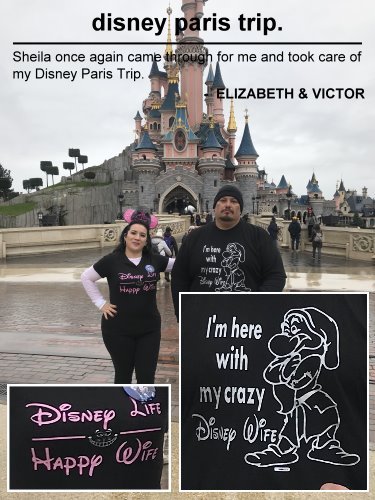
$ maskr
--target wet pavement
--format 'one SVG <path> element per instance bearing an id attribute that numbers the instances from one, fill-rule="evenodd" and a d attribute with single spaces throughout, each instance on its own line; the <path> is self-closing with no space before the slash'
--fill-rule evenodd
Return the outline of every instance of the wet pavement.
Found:
<path id="1" fill-rule="evenodd" d="M 0 361 L 1 365 L 0 384 L 15 383 L 97 383 L 113 383 L 113 367 L 101 338 L 99 313 L 84 293 L 80 281 L 80 272 L 109 251 L 105 250 L 79 251 L 13 258 L 0 263 Z M 370 263 L 353 261 L 327 256 L 319 263 L 313 261 L 310 254 L 282 250 L 282 256 L 288 277 L 286 291 L 375 291 L 375 266 Z M 158 305 L 162 318 L 162 338 L 159 362 L 156 374 L 156 383 L 172 384 L 172 421 L 178 421 L 178 328 L 173 311 L 169 283 L 158 291 Z M 370 334 L 369 351 L 370 381 L 374 383 L 370 385 L 370 439 L 375 444 L 375 315 L 375 294 L 371 293 L 370 299 Z M 106 294 L 107 285 L 104 281 L 99 284 Z"/>

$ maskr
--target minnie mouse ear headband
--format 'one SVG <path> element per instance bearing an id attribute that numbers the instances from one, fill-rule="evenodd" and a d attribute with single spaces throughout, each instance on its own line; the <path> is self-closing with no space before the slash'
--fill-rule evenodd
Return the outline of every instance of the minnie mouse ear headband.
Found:
<path id="1" fill-rule="evenodd" d="M 151 215 L 147 212 L 140 210 L 127 209 L 123 214 L 123 219 L 130 224 L 131 223 L 138 223 L 142 224 L 151 229 L 155 228 L 158 224 L 158 218 L 153 215 Z"/>

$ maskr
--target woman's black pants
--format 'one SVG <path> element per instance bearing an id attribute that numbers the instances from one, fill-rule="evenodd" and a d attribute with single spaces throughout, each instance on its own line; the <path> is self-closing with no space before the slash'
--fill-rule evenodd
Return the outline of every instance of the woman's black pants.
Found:
<path id="1" fill-rule="evenodd" d="M 133 336 L 128 336 L 118 332 L 103 332 L 103 337 L 104 343 L 111 357 L 115 370 L 115 376 L 114 383 L 127 384 L 131 384 L 133 371 L 135 370 L 136 378 L 138 384 L 153 384 L 154 381 L 160 346 L 161 333 L 160 329 L 141 335 Z"/>

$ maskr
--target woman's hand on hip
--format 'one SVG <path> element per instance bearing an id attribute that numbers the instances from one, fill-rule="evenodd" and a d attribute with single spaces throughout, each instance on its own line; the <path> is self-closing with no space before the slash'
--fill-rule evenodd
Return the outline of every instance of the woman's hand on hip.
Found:
<path id="1" fill-rule="evenodd" d="M 101 310 L 106 320 L 107 318 L 108 320 L 108 316 L 113 317 L 117 314 L 117 306 L 106 302 L 102 307 Z"/>

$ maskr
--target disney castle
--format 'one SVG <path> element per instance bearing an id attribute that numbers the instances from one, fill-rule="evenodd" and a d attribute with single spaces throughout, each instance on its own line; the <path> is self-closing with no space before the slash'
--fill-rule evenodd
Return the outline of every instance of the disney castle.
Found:
<path id="1" fill-rule="evenodd" d="M 133 201 L 156 212 L 182 211 L 188 206 L 192 206 L 199 212 L 209 211 L 212 207 L 214 196 L 222 184 L 232 182 L 242 191 L 245 202 L 244 211 L 251 212 L 251 198 L 256 197 L 258 174 L 257 160 L 258 156 L 252 141 L 247 116 L 239 146 L 235 146 L 237 129 L 232 100 L 228 122 L 224 115 L 224 101 L 217 97 L 217 89 L 225 89 L 219 62 L 214 69 L 211 64 L 204 79 L 208 51 L 197 31 L 186 31 L 178 36 L 176 50 L 172 48 L 170 25 L 171 8 L 168 8 L 169 24 L 163 72 L 154 61 L 149 75 L 150 92 L 142 105 L 143 118 L 139 111 L 134 115 L 136 140 L 130 147 L 130 170 L 125 177 L 124 202 Z M 182 10 L 189 26 L 191 18 L 203 17 L 203 0 L 182 1 Z"/>

